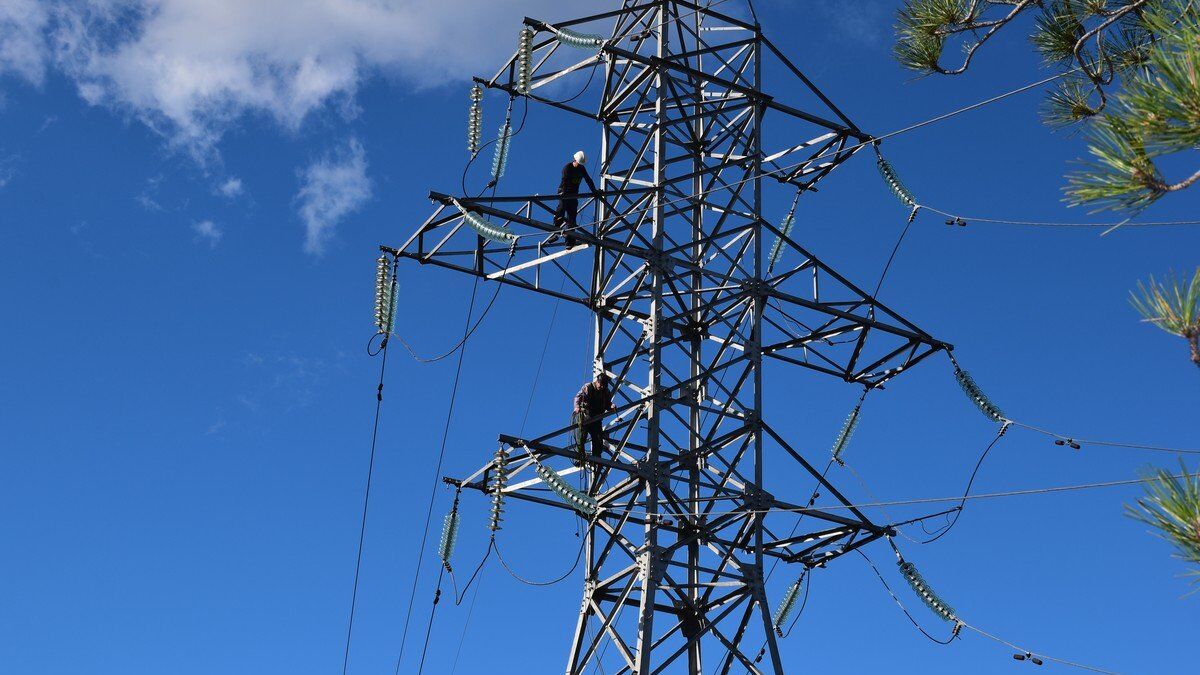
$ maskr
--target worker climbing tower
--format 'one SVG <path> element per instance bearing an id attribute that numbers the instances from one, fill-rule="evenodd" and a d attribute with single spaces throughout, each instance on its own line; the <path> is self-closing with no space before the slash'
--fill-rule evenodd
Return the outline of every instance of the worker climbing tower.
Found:
<path id="1" fill-rule="evenodd" d="M 612 376 L 616 406 L 604 419 L 608 447 L 601 456 L 582 455 L 563 411 L 563 426 L 529 438 L 500 433 L 498 449 L 480 450 L 481 469 L 453 483 L 492 495 L 494 529 L 507 500 L 572 511 L 586 522 L 582 597 L 573 641 L 565 651 L 567 674 L 583 673 L 602 661 L 606 672 L 785 672 L 776 640 L 779 626 L 795 601 L 800 575 L 892 533 L 852 506 L 821 472 L 830 450 L 793 447 L 764 414 L 764 377 L 788 378 L 797 393 L 774 412 L 787 415 L 804 405 L 803 372 L 829 376 L 869 391 L 946 346 L 882 304 L 798 245 L 792 229 L 797 201 L 871 141 L 751 22 L 684 0 L 625 0 L 621 8 L 569 21 L 523 20 L 515 53 L 492 78 L 477 78 L 471 97 L 469 150 L 480 153 L 480 87 L 535 105 L 542 104 L 598 124 L 601 155 L 592 168 L 600 193 L 582 195 L 574 246 L 554 236 L 555 196 L 430 193 L 436 210 L 395 253 L 398 257 L 447 268 L 575 304 L 594 314 L 594 363 Z M 557 100 L 545 92 L 596 75 L 596 105 Z M 506 120 L 496 150 L 499 174 L 510 159 L 511 124 Z M 764 214 L 764 194 L 775 191 L 793 206 L 788 213 Z M 814 487 L 839 509 L 816 510 L 809 495 Z M 777 97 L 762 90 L 764 71 L 783 87 Z M 781 567 L 768 588 L 767 564 Z"/>

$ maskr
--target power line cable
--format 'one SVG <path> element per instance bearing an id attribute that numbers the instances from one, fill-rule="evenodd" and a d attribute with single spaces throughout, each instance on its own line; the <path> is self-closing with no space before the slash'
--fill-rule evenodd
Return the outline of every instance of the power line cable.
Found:
<path id="1" fill-rule="evenodd" d="M 985 459 L 996 444 L 1006 434 L 1009 424 L 1002 424 L 996 435 L 981 454 L 970 476 L 959 504 L 954 510 L 953 514 L 945 528 L 930 538 L 921 542 L 923 544 L 933 543 L 949 532 L 958 521 L 977 475 Z"/>
<path id="2" fill-rule="evenodd" d="M 547 581 L 536 581 L 528 579 L 518 574 L 511 568 L 501 552 L 498 543 L 493 541 L 492 547 L 496 550 L 497 556 L 503 567 L 508 573 L 513 578 L 523 584 L 542 587 L 554 585 L 564 580 L 572 574 L 577 568 L 581 560 L 586 541 L 581 541 L 577 555 L 571 567 L 563 574 Z"/>
<path id="3" fill-rule="evenodd" d="M 945 640 L 940 639 L 935 637 L 925 630 L 916 619 L 912 615 L 891 588 L 877 567 L 869 557 L 859 549 L 854 549 L 867 563 L 873 571 L 885 589 L 912 624 L 928 639 L 938 644 L 944 645 L 948 645 L 955 639 L 954 635 Z"/>
<path id="4" fill-rule="evenodd" d="M 495 291 L 478 319 L 473 325 L 468 324 L 468 328 L 464 332 L 463 338 L 458 341 L 447 351 L 435 357 L 424 357 L 418 354 L 400 334 L 395 332 L 393 334 L 401 343 L 409 353 L 413 359 L 421 363 L 433 363 L 438 362 L 460 351 L 486 318 L 493 306 L 504 284 L 497 284 Z M 476 294 L 473 288 L 472 297 Z M 510 252 L 509 261 L 513 257 Z M 476 284 L 479 278 L 475 276 Z"/>
<path id="5" fill-rule="evenodd" d="M 460 656 L 465 640 L 478 596 L 483 585 L 483 577 L 481 576 L 474 589 L 464 622 L 450 671 L 450 675 L 453 675 L 456 671 Z"/>
<path id="6" fill-rule="evenodd" d="M 439 571 L 438 580 L 432 607 L 427 624 L 418 671 L 418 675 L 422 674 L 426 660 L 427 652 L 434 622 L 441 595 L 441 584 L 445 569 L 444 565 Z"/>
<path id="7" fill-rule="evenodd" d="M 343 666 L 343 675 L 347 673 L 349 656 L 352 639 L 352 633 L 365 539 L 365 535 L 375 459 L 387 361 L 387 338 L 385 334 L 379 351 L 382 352 L 381 364 L 377 389 L 377 401 L 375 411 L 362 511 L 351 602 L 348 620 Z M 393 260 L 393 293 L 394 285 L 395 262 Z"/>
<path id="8" fill-rule="evenodd" d="M 887 582 L 880 570 L 861 549 L 854 549 L 868 564 L 885 589 L 908 619 L 926 637 L 938 644 L 947 645 L 959 637 L 960 628 L 969 628 L 973 631 L 1000 644 L 1007 645 L 1020 652 L 1022 656 L 1029 657 L 1035 656 L 1074 668 L 1093 671 L 1093 673 L 1104 673 L 1108 675 L 1119 675 L 1111 671 L 1076 662 L 1044 655 L 1044 653 L 1034 652 L 1004 640 L 971 625 L 957 616 L 953 616 L 954 624 L 954 629 L 948 640 L 939 640 L 928 633 L 908 611 Z M 892 539 L 888 538 L 888 542 L 892 547 L 901 562 L 904 558 Z"/>
<path id="9" fill-rule="evenodd" d="M 403 657 L 412 610 L 424 557 L 437 487 L 439 480 L 460 380 L 465 352 L 466 341 L 472 331 L 471 320 L 478 285 L 479 277 L 475 276 L 464 331 L 465 335 L 459 346 L 458 358 L 450 396 L 448 408 L 432 483 L 421 541 L 417 556 L 416 568 L 413 578 L 395 671 L 398 675 Z"/>

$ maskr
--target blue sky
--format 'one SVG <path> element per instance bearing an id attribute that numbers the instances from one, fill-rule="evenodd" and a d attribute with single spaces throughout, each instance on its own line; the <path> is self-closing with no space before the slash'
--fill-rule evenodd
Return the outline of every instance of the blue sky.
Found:
<path id="1" fill-rule="evenodd" d="M 455 190 L 462 170 L 467 76 L 488 70 L 510 49 L 522 15 L 556 18 L 555 3 L 447 1 L 416 8 L 401 3 L 138 0 L 69 3 L 10 0 L 0 10 L 0 274 L 5 322 L 0 413 L 0 527 L 8 552 L 0 558 L 0 663 L 11 673 L 330 673 L 340 668 L 379 361 L 366 356 L 376 245 L 400 243 L 428 213 L 427 189 Z M 944 341 L 1014 419 L 1084 437 L 1195 448 L 1196 375 L 1183 342 L 1139 323 L 1126 298 L 1139 278 L 1195 267 L 1200 231 L 1188 228 L 1126 229 L 1101 238 L 1097 230 L 986 225 L 951 228 L 929 214 L 917 220 L 893 266 L 882 299 Z M 1121 514 L 1139 491 L 1133 487 L 974 503 L 948 537 L 904 551 L 972 624 L 1047 654 L 1127 673 L 1184 672 L 1194 661 L 1197 606 L 1167 545 Z M 890 2 L 763 2 L 758 7 L 767 32 L 865 131 L 882 133 L 1038 79 L 1046 74 L 1017 33 L 988 46 L 967 77 L 917 80 L 890 61 Z M 922 201 L 963 215 L 1051 221 L 1101 220 L 1061 204 L 1062 175 L 1082 152 L 1080 138 L 1039 124 L 1035 91 L 886 142 L 884 150 Z M 396 350 L 389 371 L 351 666 L 353 673 L 392 672 L 454 364 L 418 365 Z M 859 558 L 847 557 L 816 576 L 807 610 L 782 648 L 793 667 L 830 672 L 998 673 L 1021 667 L 1007 649 L 970 634 L 948 648 L 929 643 L 912 628 Z M 943 497 L 958 493 L 993 429 L 958 393 L 948 364 L 939 356 L 870 398 L 849 458 L 877 498 Z M 518 431 L 553 307 L 549 300 L 504 293 L 470 345 L 446 461 L 447 474 L 463 474 L 490 457 L 496 433 Z M 545 672 L 561 669 L 579 598 L 578 581 L 530 590 L 491 565 L 486 571 L 456 672 Z M 874 280 L 906 216 L 862 154 L 837 171 L 799 212 L 798 239 L 852 279 Z M 975 486 L 980 492 L 1124 479 L 1151 465 L 1173 466 L 1173 457 L 1090 446 L 1076 453 L 1016 429 L 992 452 Z M 768 373 L 768 416 L 784 419 L 794 444 L 821 459 L 858 391 L 784 368 Z M 460 333 L 471 280 L 402 265 L 399 330 L 419 351 L 440 352 Z M 566 306 L 558 314 L 527 429 L 561 425 L 565 401 L 591 366 L 586 315 Z M 539 109 L 513 147 L 510 181 L 553 190 L 558 163 L 578 146 L 598 152 L 596 130 Z M 564 517 L 515 508 L 503 536 L 510 561 L 532 578 L 560 574 L 574 558 L 574 526 Z M 467 612 L 443 601 L 432 636 L 428 672 L 450 672 Z M 464 562 L 482 553 L 485 500 L 467 495 L 458 555 Z M 946 629 L 901 586 L 886 548 L 869 551 L 920 621 L 939 634 Z M 1188 191 L 1152 207 L 1149 220 L 1194 219 L 1198 196 Z M 436 566 L 431 553 L 419 584 L 412 640 L 423 633 Z M 488 98 L 485 130 L 500 118 L 502 100 Z M 867 497 L 848 474 L 840 476 L 851 498 Z M 439 488 L 435 529 L 450 496 Z"/>

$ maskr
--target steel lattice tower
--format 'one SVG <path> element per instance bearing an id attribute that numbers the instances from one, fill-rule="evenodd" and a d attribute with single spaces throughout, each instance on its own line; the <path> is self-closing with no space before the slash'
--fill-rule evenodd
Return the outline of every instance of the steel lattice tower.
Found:
<path id="1" fill-rule="evenodd" d="M 398 250 L 398 255 L 575 303 L 594 313 L 594 358 L 612 374 L 617 410 L 605 418 L 608 452 L 578 466 L 569 425 L 530 439 L 500 434 L 506 498 L 573 510 L 546 492 L 539 465 L 585 485 L 600 511 L 587 519 L 583 598 L 565 672 L 582 673 L 604 657 L 622 673 L 727 672 L 735 665 L 750 672 L 783 672 L 764 577 L 765 560 L 811 569 L 891 533 L 853 507 L 827 512 L 805 503 L 814 482 L 826 497 L 850 504 L 822 474 L 825 448 L 802 454 L 762 416 L 764 365 L 772 361 L 832 376 L 871 389 L 946 346 L 904 319 L 813 256 L 762 215 L 763 190 L 801 196 L 869 141 L 753 24 L 683 0 L 625 0 L 621 9 L 552 24 L 528 18 L 524 24 L 535 31 L 530 85 L 523 87 L 519 52 L 494 77 L 476 82 L 595 121 L 602 127 L 598 198 L 581 200 L 579 246 L 548 242 L 556 196 L 456 196 L 431 192 L 437 210 Z M 543 88 L 564 78 L 583 78 L 591 67 L 603 70 L 603 93 L 595 110 L 553 100 Z M 479 235 L 463 212 L 523 235 L 514 245 Z M 593 53 L 564 62 L 569 37 L 590 33 L 602 38 Z M 765 65 L 787 79 L 790 105 L 762 91 Z M 492 493 L 496 460 L 455 484 Z M 812 477 L 808 483 L 779 483 L 786 465 Z"/>

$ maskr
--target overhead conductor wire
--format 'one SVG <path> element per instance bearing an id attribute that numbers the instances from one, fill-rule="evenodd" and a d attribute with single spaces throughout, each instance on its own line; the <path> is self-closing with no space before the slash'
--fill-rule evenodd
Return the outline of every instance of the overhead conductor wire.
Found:
<path id="1" fill-rule="evenodd" d="M 377 390 L 376 403 L 364 495 L 353 585 L 344 653 L 343 675 L 347 672 L 356 604 L 364 545 L 370 495 L 376 451 L 388 353 L 388 335 L 384 334 L 379 350 L 382 354 Z M 397 262 L 393 259 L 391 280 L 392 294 L 396 294 L 395 270 Z"/>

